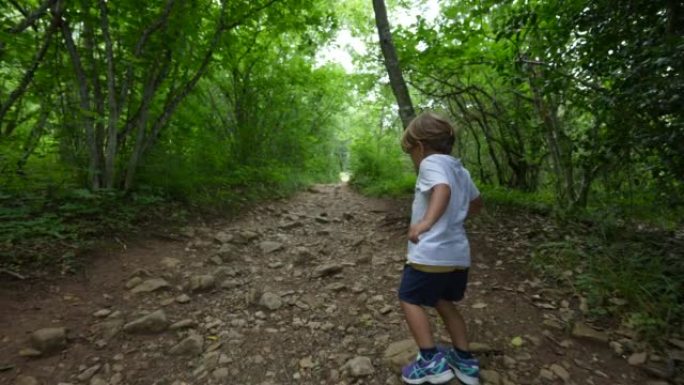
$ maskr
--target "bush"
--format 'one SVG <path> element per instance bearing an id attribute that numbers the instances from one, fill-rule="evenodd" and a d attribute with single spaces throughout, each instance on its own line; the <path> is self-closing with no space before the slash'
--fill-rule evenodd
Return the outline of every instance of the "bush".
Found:
<path id="1" fill-rule="evenodd" d="M 385 135 L 378 137 L 370 134 L 366 134 L 354 140 L 351 146 L 351 184 L 359 188 L 365 194 L 376 196 L 397 196 L 413 193 L 416 177 L 409 157 L 402 152 L 397 138 L 392 135 Z"/>

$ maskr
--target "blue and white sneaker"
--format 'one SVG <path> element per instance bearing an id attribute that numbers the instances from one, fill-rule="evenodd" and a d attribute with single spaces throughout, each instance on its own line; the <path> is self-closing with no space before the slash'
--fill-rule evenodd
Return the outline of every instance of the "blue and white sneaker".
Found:
<path id="1" fill-rule="evenodd" d="M 455 376 L 453 371 L 450 369 L 444 354 L 439 352 L 429 360 L 423 359 L 419 354 L 416 360 L 402 369 L 402 378 L 405 383 L 412 384 L 422 384 L 428 382 L 432 384 L 441 384 L 449 382 Z"/>
<path id="2" fill-rule="evenodd" d="M 444 355 L 449 366 L 454 370 L 455 374 L 459 381 L 466 385 L 479 385 L 479 375 L 480 369 L 479 360 L 475 358 L 461 358 L 453 347 L 448 347 L 438 346 L 438 351 Z"/>

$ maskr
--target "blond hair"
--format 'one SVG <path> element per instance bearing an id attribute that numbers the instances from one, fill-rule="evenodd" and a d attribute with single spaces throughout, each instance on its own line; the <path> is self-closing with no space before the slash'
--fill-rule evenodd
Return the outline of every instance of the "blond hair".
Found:
<path id="1" fill-rule="evenodd" d="M 422 113 L 412 120 L 404 132 L 401 141 L 401 145 L 404 152 L 410 152 L 419 142 L 433 150 L 445 154 L 450 154 L 455 140 L 455 129 L 451 123 L 445 118 L 431 111 L 427 111 Z"/>

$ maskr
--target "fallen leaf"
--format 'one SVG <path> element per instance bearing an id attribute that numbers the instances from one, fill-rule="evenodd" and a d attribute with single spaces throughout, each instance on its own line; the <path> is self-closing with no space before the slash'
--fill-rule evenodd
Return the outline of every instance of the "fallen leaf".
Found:
<path id="1" fill-rule="evenodd" d="M 513 338 L 512 337 L 511 344 L 516 347 L 520 347 L 522 346 L 524 342 L 522 338 L 519 336 L 517 336 Z"/>

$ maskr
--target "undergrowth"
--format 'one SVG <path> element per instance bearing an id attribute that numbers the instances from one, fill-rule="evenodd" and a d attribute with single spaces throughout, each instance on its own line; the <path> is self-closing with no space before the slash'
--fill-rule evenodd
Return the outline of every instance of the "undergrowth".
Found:
<path id="1" fill-rule="evenodd" d="M 50 273 L 67 274 L 78 270 L 85 264 L 86 251 L 96 247 L 103 238 L 111 239 L 145 229 L 155 229 L 182 224 L 191 216 L 206 216 L 231 215 L 242 207 L 262 200 L 286 197 L 316 182 L 331 180 L 320 174 L 298 174 L 275 168 L 249 170 L 241 166 L 223 175 L 209 176 L 197 173 L 189 184 L 172 173 L 159 174 L 158 178 L 151 178 L 131 193 L 106 190 L 93 191 L 73 187 L 36 185 L 0 190 L 0 269 L 28 276 Z"/>
<path id="2" fill-rule="evenodd" d="M 656 229 L 636 229 L 604 223 L 596 223 L 592 225 L 566 223 L 562 228 L 563 234 L 557 234 L 558 239 L 540 244 L 532 251 L 532 265 L 549 276 L 565 282 L 575 288 L 578 293 L 586 298 L 589 306 L 589 315 L 597 319 L 613 318 L 621 321 L 638 332 L 644 339 L 655 342 L 672 333 L 681 330 L 684 314 L 684 261 L 681 257 L 684 253 L 684 239 L 676 236 L 673 232 Z"/>
<path id="3" fill-rule="evenodd" d="M 162 196 L 151 191 L 142 190 L 126 196 L 120 193 L 105 190 L 94 192 L 84 189 L 74 189 L 64 188 L 59 190 L 34 190 L 19 192 L 0 192 L 0 267 L 16 273 L 31 275 L 47 272 L 58 272 L 63 274 L 77 270 L 82 264 L 81 251 L 92 246 L 95 240 L 106 234 L 110 235 L 133 231 L 139 223 L 161 216 L 162 205 L 171 206 Z M 182 217 L 185 212 L 181 209 L 169 210 L 167 217 Z"/>

